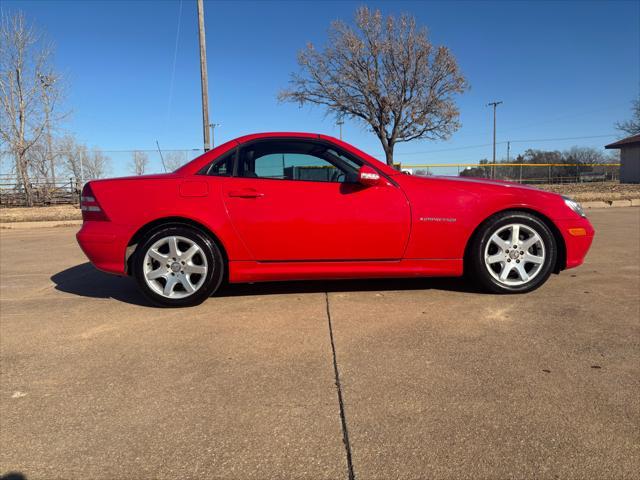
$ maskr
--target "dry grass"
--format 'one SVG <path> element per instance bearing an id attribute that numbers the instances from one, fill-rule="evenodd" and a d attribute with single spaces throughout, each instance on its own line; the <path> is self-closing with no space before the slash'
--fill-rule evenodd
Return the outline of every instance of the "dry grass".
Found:
<path id="1" fill-rule="evenodd" d="M 602 183 L 561 184 L 547 185 L 535 185 L 541 189 L 566 195 L 578 201 L 584 202 L 589 201 L 601 201 L 628 200 L 640 198 L 640 184 L 620 184 L 617 182 L 604 182 Z"/>
<path id="2" fill-rule="evenodd" d="M 77 205 L 55 205 L 57 206 L 37 207 L 30 208 L 26 207 L 6 208 L 0 209 L 0 223 L 24 222 L 45 221 L 77 220 L 81 220 L 81 211 Z"/>

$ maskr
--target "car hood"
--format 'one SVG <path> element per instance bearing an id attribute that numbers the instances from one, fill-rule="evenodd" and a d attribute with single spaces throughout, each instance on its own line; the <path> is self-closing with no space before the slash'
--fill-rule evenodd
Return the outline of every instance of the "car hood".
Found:
<path id="1" fill-rule="evenodd" d="M 491 186 L 515 188 L 521 189 L 538 191 L 543 192 L 539 188 L 508 181 L 477 178 L 469 177 L 447 176 L 433 176 L 431 177 L 421 177 L 424 178 L 430 178 L 453 182 L 459 182 L 463 184 L 489 185 Z M 421 178 L 420 176 L 415 178 Z"/>
<path id="2" fill-rule="evenodd" d="M 402 181 L 406 181 L 414 183 L 414 185 L 427 187 L 432 183 L 447 184 L 449 188 L 458 190 L 473 191 L 488 193 L 496 193 L 509 194 L 519 196 L 523 196 L 529 199 L 536 197 L 556 198 L 562 196 L 556 193 L 548 192 L 532 186 L 499 180 L 494 180 L 477 178 L 450 176 L 403 176 Z M 393 178 L 398 179 L 398 177 Z"/>

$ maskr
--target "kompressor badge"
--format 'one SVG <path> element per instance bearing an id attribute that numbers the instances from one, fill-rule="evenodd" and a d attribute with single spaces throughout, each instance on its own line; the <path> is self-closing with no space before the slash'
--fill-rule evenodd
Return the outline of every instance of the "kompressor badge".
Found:
<path id="1" fill-rule="evenodd" d="M 457 221 L 457 219 L 455 218 L 435 217 L 420 217 L 420 221 L 427 222 L 440 222 L 453 223 Z"/>

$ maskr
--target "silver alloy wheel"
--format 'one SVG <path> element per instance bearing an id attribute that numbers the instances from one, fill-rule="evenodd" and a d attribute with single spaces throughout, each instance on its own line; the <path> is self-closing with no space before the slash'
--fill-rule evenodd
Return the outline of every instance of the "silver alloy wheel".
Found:
<path id="1" fill-rule="evenodd" d="M 520 286 L 528 283 L 540 273 L 544 264 L 546 256 L 545 246 L 542 238 L 536 230 L 530 226 L 518 223 L 513 223 L 501 227 L 494 232 L 487 243 L 484 254 L 485 265 L 489 273 L 500 283 L 509 286 Z"/>
<path id="2" fill-rule="evenodd" d="M 156 241 L 146 252 L 143 265 L 145 282 L 153 291 L 166 298 L 177 299 L 188 297 L 198 291 L 204 283 L 208 272 L 207 260 L 204 251 L 191 239 L 180 236 L 169 236 Z"/>

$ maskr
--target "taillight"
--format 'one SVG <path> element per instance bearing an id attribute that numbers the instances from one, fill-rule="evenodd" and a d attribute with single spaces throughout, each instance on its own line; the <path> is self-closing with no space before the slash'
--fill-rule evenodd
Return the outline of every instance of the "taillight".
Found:
<path id="1" fill-rule="evenodd" d="M 108 221 L 108 217 L 102 209 L 93 192 L 90 181 L 84 186 L 81 194 L 80 205 L 83 221 L 93 220 L 94 221 Z"/>

